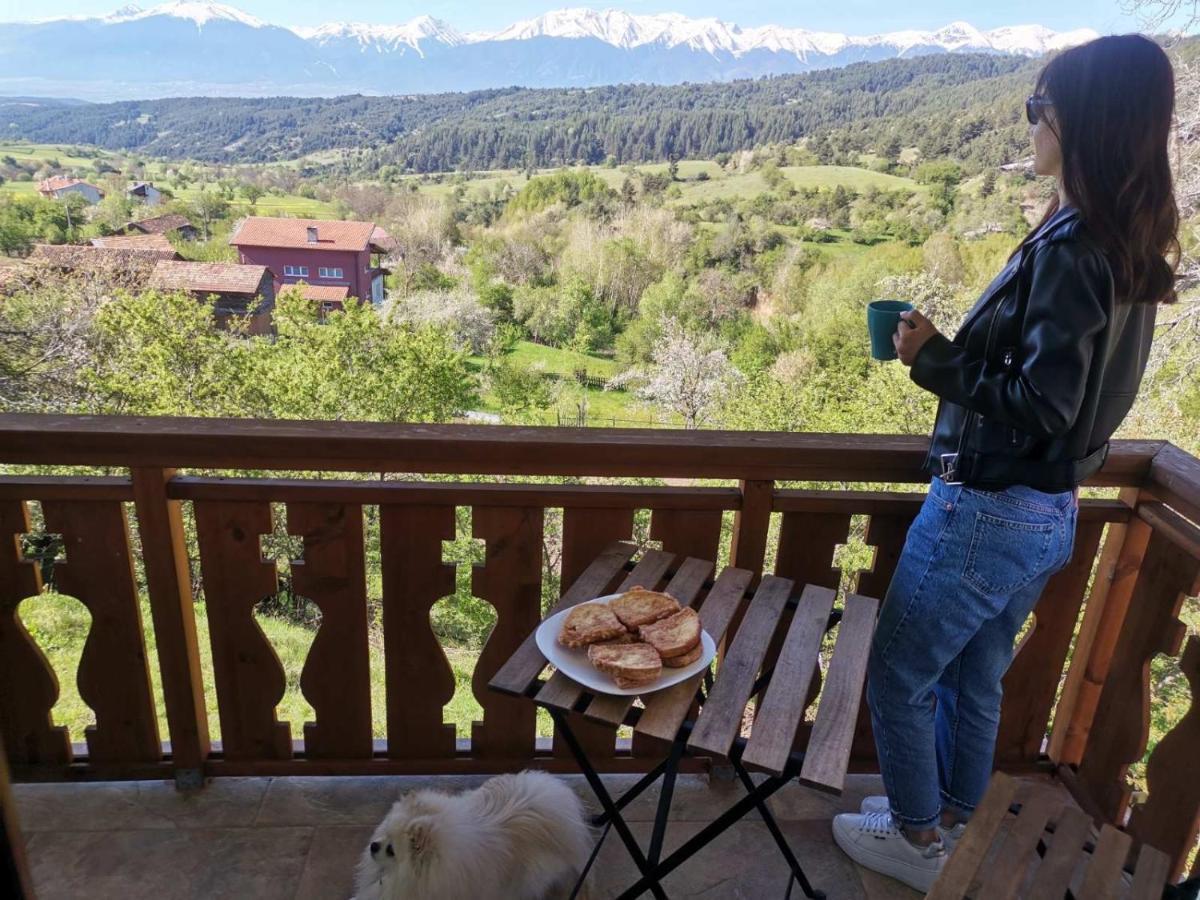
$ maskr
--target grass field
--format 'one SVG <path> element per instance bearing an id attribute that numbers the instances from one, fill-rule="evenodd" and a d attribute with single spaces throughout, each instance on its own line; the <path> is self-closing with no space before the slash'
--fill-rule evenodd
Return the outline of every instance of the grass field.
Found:
<path id="1" fill-rule="evenodd" d="M 587 423 L 593 426 L 610 425 L 633 427 L 653 427 L 676 419 L 660 409 L 653 409 L 640 402 L 634 393 L 623 391 L 610 391 L 585 388 L 570 380 L 577 369 L 584 369 L 590 375 L 608 379 L 620 371 L 620 365 L 612 359 L 522 341 L 509 354 L 507 359 L 523 368 L 538 366 L 545 372 L 565 376 L 566 380 L 561 382 L 554 405 L 540 414 L 541 423 L 556 424 L 560 418 L 574 420 L 580 403 L 586 403 Z M 494 397 L 486 394 L 482 398 L 481 411 L 499 413 L 499 408 Z M 483 357 L 473 357 L 472 362 L 479 370 L 485 366 Z M 526 414 L 525 419 L 536 418 L 536 415 Z"/>
<path id="2" fill-rule="evenodd" d="M 98 148 L 94 148 L 94 156 L 80 156 L 73 152 L 82 149 L 91 149 L 73 145 L 55 144 L 41 144 L 22 141 L 0 141 L 0 157 L 11 156 L 16 160 L 43 159 L 55 159 L 63 166 L 73 166 L 90 167 L 97 158 L 111 158 L 114 154 Z"/>
<path id="3" fill-rule="evenodd" d="M 681 204 L 697 203 L 719 198 L 754 197 L 769 190 L 759 172 L 728 173 L 714 162 L 706 160 L 684 160 L 679 163 L 678 178 L 682 196 L 674 202 Z M 840 185 L 860 191 L 872 186 L 885 190 L 922 190 L 918 184 L 907 178 L 847 166 L 798 166 L 781 169 L 796 188 L 829 187 Z M 446 195 L 462 183 L 468 198 L 477 198 L 506 185 L 518 191 L 529 181 L 521 170 L 494 170 L 463 180 L 452 174 L 444 175 L 440 183 L 412 176 L 421 191 L 437 195 Z M 614 189 L 619 189 L 628 174 L 625 167 L 592 166 L 586 168 Z M 665 173 L 669 167 L 663 163 L 635 166 L 635 172 Z M 710 177 L 705 181 L 695 181 L 696 176 L 703 171 Z M 562 169 L 541 169 L 536 174 L 549 174 Z"/>

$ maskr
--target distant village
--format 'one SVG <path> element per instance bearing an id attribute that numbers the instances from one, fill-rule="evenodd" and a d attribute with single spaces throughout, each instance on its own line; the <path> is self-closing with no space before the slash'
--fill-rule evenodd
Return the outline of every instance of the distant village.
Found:
<path id="1" fill-rule="evenodd" d="M 151 213 L 147 218 L 134 218 L 115 233 L 78 244 L 35 244 L 28 257 L 0 267 L 0 295 L 11 293 L 46 271 L 89 278 L 102 274 L 133 290 L 153 290 L 188 293 L 199 299 L 214 300 L 217 323 L 224 328 L 235 315 L 247 321 L 249 334 L 271 334 L 274 303 L 283 290 L 298 291 L 318 308 L 321 318 L 351 302 L 379 304 L 384 300 L 385 257 L 395 249 L 394 239 L 374 222 L 255 216 L 244 217 L 234 228 L 228 242 L 237 252 L 237 262 L 201 262 L 184 260 L 176 243 L 196 240 L 200 233 L 186 216 L 176 213 L 153 215 L 153 208 L 162 205 L 165 195 L 149 181 L 129 182 L 126 195 L 135 208 Z M 105 198 L 105 190 L 85 180 L 57 174 L 38 183 L 37 192 L 45 198 L 63 200 L 76 195 L 92 206 Z"/>

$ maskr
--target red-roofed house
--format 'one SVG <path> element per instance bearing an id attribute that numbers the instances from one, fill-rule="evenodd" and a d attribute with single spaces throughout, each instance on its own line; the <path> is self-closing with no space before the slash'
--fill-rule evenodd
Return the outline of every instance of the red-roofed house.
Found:
<path id="1" fill-rule="evenodd" d="M 48 198 L 61 198 L 70 193 L 77 193 L 84 197 L 90 205 L 97 203 L 104 197 L 104 192 L 98 187 L 80 179 L 60 175 L 56 175 L 38 182 L 38 192 Z"/>
<path id="2" fill-rule="evenodd" d="M 371 222 L 264 217 L 247 217 L 234 231 L 229 243 L 237 247 L 241 264 L 266 265 L 275 275 L 275 287 L 277 295 L 284 285 L 303 282 L 312 287 L 346 288 L 345 296 L 357 298 L 361 302 L 381 302 L 384 298 L 384 277 L 387 270 L 382 267 L 380 257 L 394 247 L 392 238 Z M 337 300 L 335 309 L 344 305 Z"/>
<path id="3" fill-rule="evenodd" d="M 202 299 L 216 295 L 215 315 L 219 326 L 226 327 L 230 316 L 249 316 L 249 334 L 263 335 L 272 332 L 271 316 L 275 298 L 272 274 L 265 266 L 183 261 L 160 261 L 155 266 L 147 284 L 148 288 L 161 291 L 182 291 Z"/>

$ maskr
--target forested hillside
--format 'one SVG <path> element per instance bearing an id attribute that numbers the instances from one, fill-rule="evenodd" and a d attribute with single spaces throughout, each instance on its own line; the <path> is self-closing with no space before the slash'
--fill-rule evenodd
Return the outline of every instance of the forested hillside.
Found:
<path id="1" fill-rule="evenodd" d="M 170 158 L 185 157 L 214 162 L 267 162 L 340 149 L 369 151 L 357 161 L 363 172 L 387 165 L 414 172 L 655 161 L 702 157 L 838 131 L 840 136 L 830 155 L 883 128 L 906 146 L 921 146 L 929 157 L 946 153 L 977 163 L 1001 163 L 1025 142 L 1018 107 L 1038 62 L 985 55 L 946 55 L 859 65 L 809 74 L 725 83 L 670 86 L 629 85 L 577 90 L 513 89 L 447 94 L 374 97 L 230 99 L 198 98 L 77 105 L 0 103 L 0 118 L 6 137 L 42 142 L 88 144 Z"/>

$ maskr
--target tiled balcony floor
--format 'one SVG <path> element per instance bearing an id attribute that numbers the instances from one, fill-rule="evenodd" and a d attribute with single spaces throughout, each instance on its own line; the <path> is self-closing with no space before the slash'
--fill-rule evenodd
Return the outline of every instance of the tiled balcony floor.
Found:
<path id="1" fill-rule="evenodd" d="M 294 900 L 346 900 L 350 895 L 353 866 L 373 827 L 400 793 L 422 786 L 458 791 L 480 784 L 482 777 L 216 778 L 197 794 L 179 794 L 169 782 L 14 785 L 39 900 L 218 900 Z M 897 883 L 857 867 L 832 843 L 829 820 L 836 812 L 856 810 L 863 796 L 882 792 L 878 776 L 850 776 L 845 794 L 835 798 L 792 784 L 770 799 L 784 831 L 814 886 L 826 891 L 829 900 L 911 900 L 920 896 Z M 760 819 L 753 813 L 663 881 L 669 897 L 726 900 L 783 898 L 787 868 Z M 688 775 L 679 779 L 665 848 L 667 853 L 743 795 L 739 783 Z M 632 883 L 635 870 L 617 836 L 611 834 L 590 879 L 590 900 L 614 897 Z M 644 846 L 648 843 L 657 795 L 651 790 L 628 808 L 627 817 Z M 633 782 L 631 775 L 606 778 L 613 792 Z M 566 779 L 590 801 L 586 785 L 579 775 Z"/>

